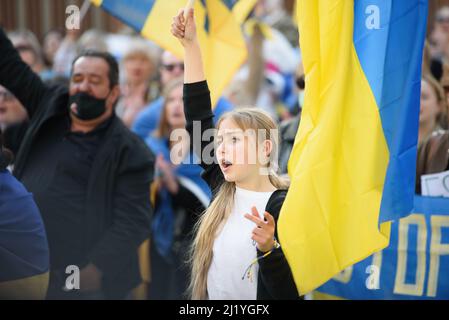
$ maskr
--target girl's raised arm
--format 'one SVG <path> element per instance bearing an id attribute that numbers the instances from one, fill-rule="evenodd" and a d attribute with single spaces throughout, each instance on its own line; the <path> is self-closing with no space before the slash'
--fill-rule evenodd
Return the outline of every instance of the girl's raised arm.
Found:
<path id="1" fill-rule="evenodd" d="M 207 148 L 214 143 L 214 135 L 205 135 L 206 132 L 214 128 L 213 117 L 214 117 L 211 106 L 210 92 L 205 77 L 201 52 L 197 36 L 193 9 L 189 9 L 185 18 L 183 8 L 173 20 L 171 31 L 184 47 L 185 52 L 184 93 L 184 110 L 186 118 L 186 129 L 189 134 L 192 148 L 194 152 L 200 160 L 200 164 L 204 171 L 202 177 L 210 186 L 214 193 L 225 179 L 216 160 L 214 148 Z M 199 124 L 201 136 L 195 136 L 194 126 Z"/>
<path id="2" fill-rule="evenodd" d="M 196 27 L 193 8 L 189 8 L 185 18 L 184 15 L 184 9 L 180 10 L 177 16 L 174 16 L 171 30 L 172 34 L 177 38 L 184 47 L 185 55 L 184 62 L 185 66 L 184 77 L 184 81 L 186 84 L 204 81 L 205 77 L 202 56 L 200 47 L 197 36 Z"/>

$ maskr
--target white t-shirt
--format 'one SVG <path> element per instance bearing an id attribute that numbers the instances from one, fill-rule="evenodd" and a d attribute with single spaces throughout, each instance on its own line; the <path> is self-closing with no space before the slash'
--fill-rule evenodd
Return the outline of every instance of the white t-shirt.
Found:
<path id="1" fill-rule="evenodd" d="M 252 281 L 245 276 L 242 281 L 246 269 L 257 256 L 256 243 L 251 239 L 252 231 L 257 225 L 243 216 L 247 213 L 251 214 L 251 208 L 255 206 L 262 218 L 269 199 L 273 192 L 258 192 L 242 189 L 237 187 L 234 200 L 234 205 L 231 214 L 215 240 L 213 247 L 213 257 L 211 265 L 208 272 L 207 285 L 208 297 L 212 300 L 256 300 L 257 296 L 257 287 L 258 263 L 253 266 L 253 270 Z"/>

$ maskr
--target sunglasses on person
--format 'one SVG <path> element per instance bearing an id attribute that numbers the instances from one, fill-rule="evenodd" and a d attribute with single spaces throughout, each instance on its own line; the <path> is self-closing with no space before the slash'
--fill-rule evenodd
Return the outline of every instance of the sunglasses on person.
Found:
<path id="1" fill-rule="evenodd" d="M 440 23 L 449 23 L 449 16 L 437 16 L 436 19 L 437 22 Z"/>
<path id="2" fill-rule="evenodd" d="M 12 94 L 8 91 L 0 91 L 0 100 L 8 101 L 12 101 L 14 98 L 13 94 Z"/>
<path id="3" fill-rule="evenodd" d="M 179 70 L 184 71 L 184 63 L 179 63 L 175 64 L 163 64 L 162 67 L 166 70 L 170 72 L 174 71 L 175 69 L 176 68 L 181 69 Z"/>

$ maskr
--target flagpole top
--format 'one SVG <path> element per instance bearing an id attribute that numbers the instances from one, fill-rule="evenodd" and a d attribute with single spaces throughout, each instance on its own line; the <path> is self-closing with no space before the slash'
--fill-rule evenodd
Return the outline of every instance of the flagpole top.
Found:
<path id="1" fill-rule="evenodd" d="M 187 19 L 187 15 L 190 9 L 194 7 L 195 0 L 188 0 L 184 9 L 184 19 Z"/>

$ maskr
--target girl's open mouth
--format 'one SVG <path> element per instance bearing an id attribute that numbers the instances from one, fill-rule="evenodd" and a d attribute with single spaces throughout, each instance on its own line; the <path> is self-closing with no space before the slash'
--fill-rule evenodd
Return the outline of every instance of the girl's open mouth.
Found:
<path id="1" fill-rule="evenodd" d="M 223 170 L 226 170 L 233 165 L 232 164 L 231 162 L 226 160 L 222 160 L 221 163 L 221 168 L 222 166 Z"/>

